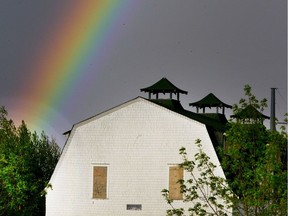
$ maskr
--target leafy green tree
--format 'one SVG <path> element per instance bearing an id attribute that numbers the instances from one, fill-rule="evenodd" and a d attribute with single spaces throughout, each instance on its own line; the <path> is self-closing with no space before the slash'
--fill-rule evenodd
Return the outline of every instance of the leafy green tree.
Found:
<path id="1" fill-rule="evenodd" d="M 175 208 L 173 205 L 173 200 L 169 198 L 169 191 L 166 189 L 162 190 L 162 194 L 165 198 L 166 201 L 170 206 L 172 208 L 167 210 L 167 215 L 171 216 L 175 215 L 180 216 L 188 214 L 189 215 L 197 215 L 201 216 L 212 215 L 222 216 L 231 215 L 233 203 L 233 192 L 228 186 L 225 178 L 220 177 L 215 175 L 214 171 L 216 167 L 210 160 L 209 156 L 202 150 L 201 140 L 197 139 L 195 143 L 198 148 L 198 153 L 195 154 L 192 160 L 189 159 L 186 150 L 183 146 L 179 151 L 183 159 L 183 161 L 179 166 L 183 168 L 190 177 L 187 180 L 181 179 L 178 182 L 184 197 L 183 202 L 187 203 L 188 202 L 190 206 L 188 209 L 180 208 Z"/>
<path id="2" fill-rule="evenodd" d="M 48 183 L 55 166 L 60 156 L 60 149 L 54 140 L 50 141 L 43 131 L 39 137 L 36 132 L 32 133 L 30 132 L 24 122 L 17 128 L 14 124 L 12 120 L 7 118 L 7 112 L 2 106 L 0 109 L 0 198 L 0 215 L 45 215 L 45 188 L 49 186 Z"/>
<path id="3" fill-rule="evenodd" d="M 284 127 L 279 131 L 275 131 L 267 130 L 263 123 L 265 116 L 256 110 L 263 111 L 266 106 L 266 99 L 259 101 L 253 96 L 251 86 L 247 85 L 244 88 L 246 99 L 241 99 L 238 105 L 234 105 L 234 116 L 236 120 L 230 122 L 228 130 L 226 132 L 226 144 L 223 150 L 222 159 L 221 163 L 226 175 L 229 185 L 237 195 L 239 199 L 233 203 L 238 206 L 238 210 L 235 209 L 234 214 L 237 215 L 286 215 L 287 191 L 287 138 L 287 134 Z M 255 108 L 254 111 L 246 112 L 250 107 Z"/>
<path id="4" fill-rule="evenodd" d="M 209 158 L 201 149 L 199 145 L 199 154 L 195 155 L 193 160 L 189 161 L 184 151 L 183 163 L 181 164 L 187 172 L 193 174 L 191 179 L 179 181 L 185 198 L 183 202 L 188 202 L 192 204 L 188 211 L 189 215 L 224 215 L 230 213 L 224 211 L 222 199 L 227 207 L 233 209 L 233 215 L 251 215 L 255 216 L 278 215 L 287 215 L 287 135 L 286 128 L 282 127 L 280 131 L 272 131 L 267 129 L 263 124 L 265 116 L 257 110 L 263 111 L 266 106 L 266 99 L 259 101 L 253 96 L 251 86 L 247 85 L 244 88 L 246 99 L 241 99 L 238 105 L 234 105 L 234 120 L 230 120 L 229 125 L 225 133 L 226 139 L 225 145 L 220 150 L 220 160 L 227 179 L 222 179 L 213 175 L 213 169 L 214 165 L 209 162 Z M 168 203 L 172 208 L 167 211 L 167 215 L 184 215 L 184 208 L 173 208 L 173 200 L 169 200 L 169 190 L 163 190 L 162 192 Z M 193 177 L 195 166 L 200 174 L 199 178 Z M 201 193 L 205 187 L 209 189 L 205 193 Z M 213 210 L 207 213 L 207 207 Z M 183 148 L 180 152 L 183 156 Z"/>

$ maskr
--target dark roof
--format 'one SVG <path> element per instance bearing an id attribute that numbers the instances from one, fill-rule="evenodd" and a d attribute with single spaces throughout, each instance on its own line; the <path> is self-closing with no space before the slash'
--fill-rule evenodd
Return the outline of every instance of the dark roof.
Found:
<path id="1" fill-rule="evenodd" d="M 211 108 L 212 107 L 223 107 L 232 108 L 232 106 L 227 104 L 226 104 L 217 98 L 214 94 L 211 93 L 209 94 L 205 97 L 202 99 L 198 101 L 193 103 L 189 103 L 189 106 L 195 106 L 200 108 L 207 107 Z"/>
<path id="2" fill-rule="evenodd" d="M 152 99 L 148 100 L 151 101 L 157 104 L 169 109 L 178 112 L 176 111 L 180 111 L 184 110 L 184 109 L 181 104 L 178 100 L 168 99 Z"/>
<path id="3" fill-rule="evenodd" d="M 63 133 L 61 134 L 64 135 L 70 135 L 71 131 L 72 130 L 69 130 Z"/>
<path id="4" fill-rule="evenodd" d="M 270 119 L 270 117 L 265 115 L 260 112 L 252 105 L 248 105 L 247 107 L 239 111 L 237 114 L 231 115 L 232 118 L 243 119 L 261 119 L 259 118 L 266 119 Z"/>
<path id="5" fill-rule="evenodd" d="M 200 115 L 208 117 L 224 124 L 226 124 L 228 122 L 226 116 L 224 114 L 216 113 L 200 113 Z"/>
<path id="6" fill-rule="evenodd" d="M 177 113 L 204 124 L 213 128 L 218 131 L 220 131 L 224 132 L 226 128 L 225 128 L 227 121 L 225 115 L 221 114 L 200 114 L 189 111 L 184 109 L 179 101 L 171 99 L 152 99 L 148 101 L 150 101 L 154 103 L 164 107 Z"/>
<path id="7" fill-rule="evenodd" d="M 157 82 L 149 87 L 143 88 L 139 90 L 142 91 L 152 93 L 154 94 L 159 93 L 178 93 L 186 94 L 189 92 L 180 89 L 173 84 L 166 78 L 163 78 Z"/>

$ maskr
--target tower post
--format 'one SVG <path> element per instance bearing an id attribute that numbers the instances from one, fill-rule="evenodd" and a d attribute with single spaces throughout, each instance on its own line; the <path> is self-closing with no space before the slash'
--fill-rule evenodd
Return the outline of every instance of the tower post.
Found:
<path id="1" fill-rule="evenodd" d="M 275 113 L 275 92 L 276 88 L 271 88 L 271 106 L 270 121 L 270 129 L 271 131 L 275 131 L 276 130 Z"/>

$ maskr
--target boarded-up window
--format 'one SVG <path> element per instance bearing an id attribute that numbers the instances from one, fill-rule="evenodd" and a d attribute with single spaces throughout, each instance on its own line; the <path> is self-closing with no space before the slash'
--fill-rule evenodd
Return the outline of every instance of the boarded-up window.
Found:
<path id="1" fill-rule="evenodd" d="M 169 198 L 175 200 L 181 200 L 183 199 L 183 195 L 180 190 L 180 184 L 178 181 L 183 179 L 183 168 L 182 168 L 178 166 L 173 166 L 169 167 Z"/>
<path id="2" fill-rule="evenodd" d="M 94 166 L 93 173 L 93 198 L 98 199 L 106 199 L 107 197 L 107 167 L 101 166 Z"/>

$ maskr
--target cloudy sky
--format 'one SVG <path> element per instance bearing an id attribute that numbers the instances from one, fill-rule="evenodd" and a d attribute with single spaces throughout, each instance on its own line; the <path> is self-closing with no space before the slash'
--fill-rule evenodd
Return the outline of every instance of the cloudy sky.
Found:
<path id="1" fill-rule="evenodd" d="M 181 96 L 181 100 L 183 107 L 192 110 L 187 104 L 199 100 L 211 92 L 227 104 L 236 104 L 243 95 L 243 88 L 245 84 L 250 84 L 255 95 L 260 99 L 267 98 L 270 106 L 270 87 L 276 87 L 276 115 L 280 120 L 287 109 L 287 35 L 286 0 L 167 0 L 118 0 L 123 2 L 121 10 L 110 25 L 109 36 L 112 40 L 102 41 L 102 48 L 98 52 L 98 57 L 90 63 L 89 72 L 79 71 L 78 81 L 69 84 L 69 90 L 61 99 L 62 105 L 55 105 L 46 101 L 34 101 L 47 105 L 53 110 L 54 120 L 45 119 L 46 125 L 44 129 L 51 136 L 55 137 L 62 147 L 65 139 L 60 134 L 71 129 L 72 125 L 84 119 L 138 96 L 147 97 L 140 89 L 151 85 L 163 77 L 167 78 L 179 88 L 188 91 L 188 95 Z M 0 0 L 0 105 L 5 106 L 9 113 L 9 116 L 17 121 L 21 118 L 29 125 L 31 116 L 25 114 L 25 101 L 34 99 L 22 93 L 24 89 L 45 83 L 41 76 L 35 78 L 34 74 L 29 69 L 34 62 L 40 47 L 48 43 L 50 38 L 57 34 L 59 30 L 56 26 L 65 20 L 64 11 L 76 4 L 77 0 L 31 0 L 27 1 L 15 0 Z M 32 128 L 38 130 L 40 126 L 33 124 Z M 269 107 L 264 113 L 270 115 Z M 53 51 L 58 49 L 51 44 Z"/>

